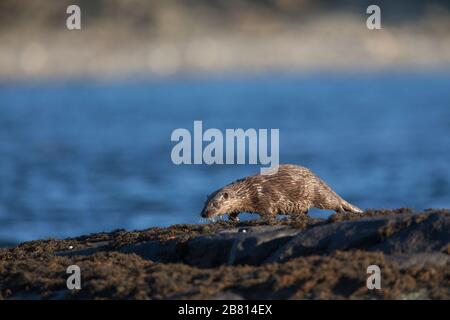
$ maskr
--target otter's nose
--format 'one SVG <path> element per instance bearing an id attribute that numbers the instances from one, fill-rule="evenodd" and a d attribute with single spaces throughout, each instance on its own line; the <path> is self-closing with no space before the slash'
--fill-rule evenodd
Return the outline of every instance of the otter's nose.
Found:
<path id="1" fill-rule="evenodd" d="M 207 212 L 206 210 L 202 210 L 201 215 L 202 218 L 207 218 L 208 217 Z"/>

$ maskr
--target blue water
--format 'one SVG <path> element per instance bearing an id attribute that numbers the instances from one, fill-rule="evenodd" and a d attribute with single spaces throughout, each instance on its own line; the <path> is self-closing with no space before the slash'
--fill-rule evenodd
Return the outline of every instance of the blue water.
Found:
<path id="1" fill-rule="evenodd" d="M 119 228 L 136 229 L 180 223 L 197 223 L 202 205 L 208 193 L 237 178 L 258 172 L 260 166 L 209 166 L 203 165 L 177 166 L 171 163 L 170 153 L 174 143 L 170 141 L 171 131 L 177 128 L 192 129 L 194 120 L 202 120 L 204 128 L 280 128 L 280 159 L 282 163 L 294 163 L 310 167 L 346 199 L 364 208 L 392 208 L 405 206 L 420 209 L 431 207 L 450 207 L 450 73 L 436 73 L 318 74 L 292 75 L 270 74 L 255 76 L 232 75 L 205 78 L 182 76 L 163 80 L 147 79 L 100 82 L 85 80 L 54 82 L 3 83 L 0 87 L 0 242 L 14 242 L 45 237 L 64 237 Z"/>

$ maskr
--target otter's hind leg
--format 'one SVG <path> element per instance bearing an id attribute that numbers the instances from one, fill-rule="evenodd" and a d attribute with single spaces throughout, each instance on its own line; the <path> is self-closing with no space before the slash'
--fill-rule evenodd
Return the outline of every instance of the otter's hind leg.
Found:
<path id="1" fill-rule="evenodd" d="M 331 210 L 335 211 L 336 214 L 345 214 L 346 212 L 344 208 L 341 203 L 340 198 L 336 197 L 323 197 L 319 203 L 314 203 L 314 207 L 324 210 Z"/>
<path id="2" fill-rule="evenodd" d="M 345 214 L 346 212 L 340 204 L 338 207 L 334 209 L 335 212 L 341 214 Z"/>

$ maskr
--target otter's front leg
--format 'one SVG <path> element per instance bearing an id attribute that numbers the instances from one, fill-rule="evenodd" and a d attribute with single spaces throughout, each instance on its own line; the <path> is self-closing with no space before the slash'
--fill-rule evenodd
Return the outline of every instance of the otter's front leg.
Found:
<path id="1" fill-rule="evenodd" d="M 271 224 L 276 221 L 276 214 L 268 210 L 267 211 L 263 211 L 259 212 L 260 217 L 262 218 L 265 223 Z"/>
<path id="2" fill-rule="evenodd" d="M 290 214 L 289 217 L 292 220 L 300 220 L 304 218 L 304 217 L 308 215 L 308 211 L 310 211 L 307 209 L 305 210 L 303 210 L 303 211 Z"/>
<path id="3" fill-rule="evenodd" d="M 239 219 L 240 221 L 238 214 L 239 216 L 239 212 L 235 213 L 233 213 L 229 214 L 229 220 L 235 223 L 239 222 Z"/>

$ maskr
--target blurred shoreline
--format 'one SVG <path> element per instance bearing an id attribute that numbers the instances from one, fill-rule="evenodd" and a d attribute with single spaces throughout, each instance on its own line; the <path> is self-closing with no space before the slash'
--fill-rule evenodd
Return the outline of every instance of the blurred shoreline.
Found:
<path id="1" fill-rule="evenodd" d="M 90 77 L 102 79 L 126 77 L 137 74 L 164 76 L 187 73 L 192 74 L 239 72 L 245 73 L 275 71 L 302 72 L 316 70 L 340 71 L 383 70 L 437 70 L 450 67 L 450 26 L 449 11 L 441 7 L 432 7 L 417 17 L 405 13 L 403 18 L 382 18 L 382 30 L 367 30 L 366 25 L 366 16 L 363 3 L 357 10 L 339 11 L 327 10 L 318 12 L 305 5 L 305 9 L 287 9 L 274 13 L 268 9 L 251 1 L 244 1 L 249 7 L 241 8 L 235 4 L 232 11 L 218 8 L 212 9 L 213 5 L 194 6 L 184 5 L 176 1 L 163 2 L 155 1 L 147 5 L 140 1 L 113 2 L 107 9 L 115 12 L 97 12 L 93 6 L 81 1 L 82 11 L 82 29 L 68 31 L 65 26 L 65 0 L 56 6 L 49 7 L 39 19 L 4 19 L 0 33 L 0 80 L 38 78 Z"/>

